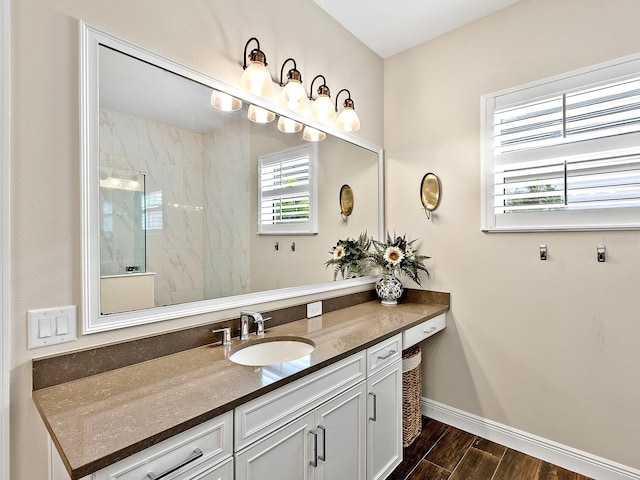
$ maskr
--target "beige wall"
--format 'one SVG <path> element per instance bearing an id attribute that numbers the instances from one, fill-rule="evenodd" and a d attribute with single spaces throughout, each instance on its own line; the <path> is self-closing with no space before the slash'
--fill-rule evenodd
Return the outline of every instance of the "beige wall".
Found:
<path id="1" fill-rule="evenodd" d="M 12 49 L 11 268 L 12 333 L 11 370 L 11 478 L 15 480 L 47 479 L 47 447 L 45 430 L 31 399 L 31 358 L 205 322 L 237 314 L 229 312 L 172 321 L 84 337 L 74 343 L 31 351 L 27 351 L 26 310 L 81 303 L 79 134 L 78 116 L 78 19 L 83 20 L 233 84 L 237 84 L 241 73 L 240 63 L 245 42 L 253 35 L 259 38 L 275 78 L 286 57 L 294 57 L 305 81 L 309 81 L 317 74 L 324 74 L 334 94 L 345 87 L 350 89 L 363 124 L 360 136 L 375 143 L 382 144 L 383 61 L 357 41 L 310 0 L 194 0 L 187 2 L 162 0 L 12 0 Z"/>
<path id="2" fill-rule="evenodd" d="M 640 388 L 639 338 L 640 232 L 615 232 L 487 234 L 480 232 L 480 96 L 492 92 L 640 51 L 637 21 L 640 16 L 640 2 L 633 0 L 523 0 L 511 7 L 385 61 L 385 147 L 387 154 L 387 226 L 423 239 L 421 252 L 434 257 L 430 262 L 432 276 L 424 287 L 452 292 L 452 306 L 446 330 L 424 344 L 425 396 L 432 400 L 640 469 L 638 452 Z M 434 171 L 442 180 L 442 203 L 430 222 L 419 207 L 418 186 L 424 172 Z M 608 258 L 605 264 L 596 263 L 596 245 L 606 243 Z M 539 244 L 548 244 L 550 260 L 541 263 L 537 258 Z"/>

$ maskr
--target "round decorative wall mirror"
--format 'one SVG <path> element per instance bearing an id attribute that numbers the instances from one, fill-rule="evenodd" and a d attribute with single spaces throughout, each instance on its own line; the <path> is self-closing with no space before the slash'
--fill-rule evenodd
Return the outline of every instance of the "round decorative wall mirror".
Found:
<path id="1" fill-rule="evenodd" d="M 436 209 L 440 201 L 440 191 L 441 187 L 439 178 L 434 173 L 426 173 L 422 179 L 420 187 L 420 192 L 421 202 L 425 211 L 427 218 L 431 218 L 431 212 Z"/>
<path id="2" fill-rule="evenodd" d="M 346 184 L 341 187 L 339 197 L 341 216 L 346 223 L 348 216 L 352 214 L 354 203 L 354 197 L 352 189 L 349 185 Z"/>

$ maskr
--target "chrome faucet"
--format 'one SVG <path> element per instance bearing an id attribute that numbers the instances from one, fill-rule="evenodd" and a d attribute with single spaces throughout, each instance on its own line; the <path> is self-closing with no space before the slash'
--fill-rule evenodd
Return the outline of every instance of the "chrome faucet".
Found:
<path id="1" fill-rule="evenodd" d="M 261 314 L 257 312 L 245 311 L 240 311 L 241 329 L 241 340 L 248 340 L 249 336 L 248 329 L 249 321 L 249 317 L 252 317 L 255 324 L 257 325 L 256 330 L 256 335 L 260 337 L 264 336 L 264 322 L 265 322 L 271 319 L 271 317 L 263 318 Z"/>

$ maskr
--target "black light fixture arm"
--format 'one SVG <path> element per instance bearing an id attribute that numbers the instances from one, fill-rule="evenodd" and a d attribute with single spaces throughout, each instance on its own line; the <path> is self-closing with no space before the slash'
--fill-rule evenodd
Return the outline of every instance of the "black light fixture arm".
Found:
<path id="1" fill-rule="evenodd" d="M 336 96 L 335 106 L 335 110 L 337 113 L 338 109 L 338 101 L 339 95 L 343 92 L 347 92 L 348 96 L 345 100 L 343 104 L 344 107 L 354 108 L 354 103 L 352 99 L 351 98 L 350 92 L 347 88 L 340 90 Z"/>
<path id="2" fill-rule="evenodd" d="M 313 100 L 313 85 L 318 78 L 322 78 L 323 82 L 323 84 L 319 87 L 317 93 L 322 95 L 322 91 L 325 95 L 330 96 L 329 91 L 329 89 L 326 84 L 326 78 L 322 75 L 320 74 L 315 76 L 311 83 L 309 93 L 309 97 L 308 95 L 309 100 Z"/>
<path id="3" fill-rule="evenodd" d="M 293 68 L 290 69 L 287 75 L 287 80 L 294 78 L 301 82 L 302 82 L 302 78 L 300 73 L 297 69 L 297 65 L 295 59 L 291 58 L 287 58 L 283 63 L 281 68 L 280 77 L 280 85 L 282 88 L 285 84 L 283 82 L 283 78 L 284 68 L 287 62 L 293 62 Z"/>
<path id="4" fill-rule="evenodd" d="M 243 69 L 247 69 L 247 58 L 249 58 L 253 61 L 255 56 L 261 55 L 264 61 L 264 65 L 267 65 L 266 59 L 266 55 L 261 51 L 260 46 L 259 40 L 255 37 L 251 37 L 246 43 L 244 48 L 243 63 Z M 253 40 L 257 44 L 256 48 L 252 49 L 249 55 L 247 55 L 247 49 L 249 45 Z"/>

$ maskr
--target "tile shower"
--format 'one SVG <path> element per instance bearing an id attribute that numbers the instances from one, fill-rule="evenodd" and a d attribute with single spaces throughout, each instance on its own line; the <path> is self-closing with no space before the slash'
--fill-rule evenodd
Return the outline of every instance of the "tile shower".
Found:
<path id="1" fill-rule="evenodd" d="M 148 272 L 155 272 L 155 306 L 246 293 L 250 290 L 249 274 L 250 258 L 249 126 L 239 118 L 226 125 L 208 132 L 194 132 L 101 107 L 100 116 L 100 150 L 101 276 Z"/>

